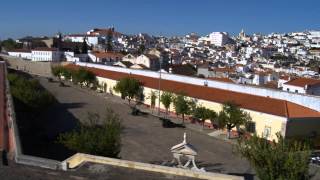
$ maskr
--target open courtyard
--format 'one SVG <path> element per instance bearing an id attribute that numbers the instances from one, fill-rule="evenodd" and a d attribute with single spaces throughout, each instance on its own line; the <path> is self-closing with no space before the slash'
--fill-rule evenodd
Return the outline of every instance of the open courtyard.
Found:
<path id="1" fill-rule="evenodd" d="M 59 133 L 67 131 L 75 127 L 78 121 L 86 121 L 87 113 L 92 112 L 99 113 L 102 117 L 106 108 L 110 106 L 121 118 L 123 123 L 124 129 L 122 136 L 122 149 L 120 154 L 122 159 L 130 160 L 149 163 L 160 164 L 171 161 L 172 157 L 170 150 L 171 147 L 181 142 L 183 137 L 183 133 L 187 132 L 187 141 L 196 147 L 198 151 L 197 161 L 198 166 L 203 167 L 208 171 L 232 174 L 243 175 L 250 178 L 252 173 L 252 169 L 247 161 L 239 157 L 233 153 L 232 145 L 221 140 L 211 137 L 206 134 L 187 129 L 177 128 L 163 128 L 160 120 L 152 115 L 133 116 L 130 114 L 131 110 L 125 101 L 118 97 L 107 94 L 97 94 L 91 91 L 72 86 L 60 87 L 58 82 L 49 82 L 44 78 L 38 77 L 42 85 L 52 93 L 56 98 L 58 102 L 51 108 L 47 111 L 42 113 L 39 119 L 43 122 L 42 133 L 45 133 L 46 138 L 51 140 L 57 137 Z M 43 147 L 39 147 L 40 151 L 37 152 L 42 156 L 61 160 L 65 157 L 64 148 L 59 145 L 55 144 L 51 146 L 43 144 Z M 33 155 L 38 151 L 30 150 Z M 27 152 L 30 147 L 24 145 Z"/>

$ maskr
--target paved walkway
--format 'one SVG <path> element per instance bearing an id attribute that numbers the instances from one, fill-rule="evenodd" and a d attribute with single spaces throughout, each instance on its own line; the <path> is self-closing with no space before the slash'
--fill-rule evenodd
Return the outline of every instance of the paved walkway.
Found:
<path id="1" fill-rule="evenodd" d="M 59 83 L 49 83 L 45 78 L 40 78 L 41 84 L 55 95 L 60 104 L 75 104 L 75 106 L 65 106 L 66 110 L 76 119 L 82 121 L 86 121 L 86 116 L 88 111 L 92 112 L 96 112 L 103 116 L 106 107 L 112 108 L 115 112 L 119 114 L 123 122 L 125 128 L 122 137 L 122 148 L 121 155 L 122 159 L 159 164 L 172 160 L 172 155 L 169 150 L 172 146 L 182 142 L 184 132 L 187 132 L 187 140 L 197 148 L 199 154 L 197 160 L 200 167 L 205 167 L 208 171 L 233 174 L 244 175 L 248 177 L 252 176 L 252 169 L 246 160 L 240 158 L 232 152 L 233 149 L 231 144 L 211 137 L 198 131 L 194 131 L 189 129 L 175 128 L 163 128 L 161 122 L 158 118 L 149 115 L 137 116 L 130 115 L 131 110 L 125 101 L 118 97 L 105 94 L 98 95 L 94 92 L 72 86 L 66 87 L 59 87 Z M 53 121 L 57 118 L 60 118 L 59 122 L 63 121 L 67 122 L 68 118 L 64 119 L 61 115 L 56 115 L 59 113 L 50 110 L 47 115 Z M 54 122 L 51 122 L 49 128 L 56 127 Z"/>

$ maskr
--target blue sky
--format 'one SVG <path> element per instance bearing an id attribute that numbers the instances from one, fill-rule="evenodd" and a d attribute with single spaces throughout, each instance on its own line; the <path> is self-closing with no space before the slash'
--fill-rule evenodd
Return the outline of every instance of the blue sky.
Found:
<path id="1" fill-rule="evenodd" d="M 140 32 L 144 32 L 156 35 L 180 35 L 192 32 L 197 32 L 200 34 L 207 34 L 213 31 L 225 31 L 231 33 L 237 33 L 243 28 L 247 33 L 259 32 L 263 33 L 301 31 L 308 29 L 320 29 L 320 0 L 211 0 L 85 0 L 4 0 L 1 2 L 0 19 L 0 38 L 3 39 L 9 37 L 17 38 L 27 35 L 52 35 L 57 32 L 69 33 L 84 32 L 91 28 L 98 27 L 106 27 L 114 25 L 118 31 L 131 34 Z"/>

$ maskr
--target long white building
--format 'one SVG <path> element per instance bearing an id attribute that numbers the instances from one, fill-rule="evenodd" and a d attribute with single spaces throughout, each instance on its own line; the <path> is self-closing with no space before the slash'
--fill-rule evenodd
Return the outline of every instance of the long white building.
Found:
<path id="1" fill-rule="evenodd" d="M 8 53 L 10 56 L 17 57 L 29 60 L 36 61 L 60 61 L 62 57 L 63 54 L 58 49 L 54 48 L 37 48 L 30 50 L 20 49 L 9 51 Z"/>

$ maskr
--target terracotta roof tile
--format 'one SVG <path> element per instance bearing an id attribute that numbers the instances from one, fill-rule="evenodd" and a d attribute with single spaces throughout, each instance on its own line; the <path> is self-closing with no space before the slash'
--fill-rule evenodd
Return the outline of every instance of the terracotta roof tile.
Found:
<path id="1" fill-rule="evenodd" d="M 120 59 L 125 55 L 119 54 L 121 53 L 109 52 L 94 52 L 93 54 L 98 58 L 109 58 L 116 59 L 116 58 Z"/>
<path id="2" fill-rule="evenodd" d="M 15 50 L 11 50 L 7 52 L 20 52 L 27 53 L 31 53 L 31 50 L 25 49 L 13 49 Z"/>
<path id="3" fill-rule="evenodd" d="M 31 50 L 34 51 L 56 51 L 59 49 L 55 48 L 51 48 L 43 47 L 39 47 Z"/>
<path id="4" fill-rule="evenodd" d="M 283 84 L 291 85 L 295 86 L 304 87 L 307 85 L 311 85 L 320 84 L 320 80 L 308 78 L 298 78 L 291 80 Z"/>
<path id="5" fill-rule="evenodd" d="M 219 103 L 223 103 L 227 101 L 232 101 L 239 105 L 242 108 L 279 116 L 284 117 L 292 118 L 297 117 L 320 117 L 320 113 L 305 107 L 283 100 L 247 94 L 231 91 L 214 88 L 203 86 L 195 85 L 179 82 L 168 80 L 161 80 L 161 90 L 176 93 L 184 92 L 188 96 L 200 99 Z M 104 70 L 95 68 L 86 68 L 93 72 L 98 76 L 107 78 L 115 80 L 118 80 L 124 77 L 133 77 L 141 81 L 144 86 L 155 89 L 159 89 L 158 88 L 159 79 L 145 76 L 129 74 L 120 72 Z M 71 64 L 66 67 L 75 69 L 81 67 Z"/>

